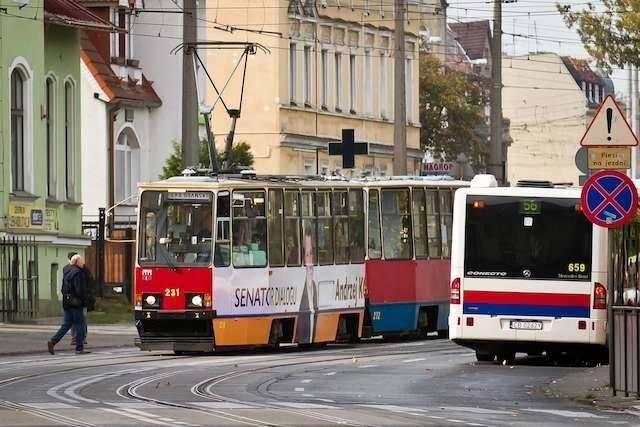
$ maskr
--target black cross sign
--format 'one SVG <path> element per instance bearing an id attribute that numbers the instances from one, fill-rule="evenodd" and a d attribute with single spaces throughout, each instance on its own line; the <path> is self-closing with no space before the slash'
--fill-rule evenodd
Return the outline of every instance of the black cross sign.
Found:
<path id="1" fill-rule="evenodd" d="M 329 155 L 342 155 L 342 168 L 347 169 L 354 168 L 355 164 L 355 155 L 368 154 L 368 143 L 355 143 L 354 133 L 354 129 L 342 129 L 342 143 L 329 143 Z"/>

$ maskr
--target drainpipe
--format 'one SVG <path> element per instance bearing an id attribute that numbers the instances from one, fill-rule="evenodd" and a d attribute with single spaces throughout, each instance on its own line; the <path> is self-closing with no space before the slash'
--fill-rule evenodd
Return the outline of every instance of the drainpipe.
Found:
<path id="1" fill-rule="evenodd" d="M 120 103 L 107 103 L 107 146 L 108 168 L 108 185 L 107 206 L 113 206 L 115 197 L 114 194 L 114 179 L 115 181 L 114 164 L 115 136 L 114 125 L 118 112 L 122 107 Z"/>

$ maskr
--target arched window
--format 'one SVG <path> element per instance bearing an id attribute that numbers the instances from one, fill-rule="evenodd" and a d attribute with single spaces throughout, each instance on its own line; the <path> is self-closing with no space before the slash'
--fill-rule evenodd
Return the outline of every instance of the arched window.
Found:
<path id="1" fill-rule="evenodd" d="M 56 177 L 55 138 L 55 128 L 54 124 L 56 119 L 55 110 L 55 80 L 51 77 L 47 77 L 45 85 L 46 119 L 46 156 L 47 178 L 47 196 L 56 199 Z"/>
<path id="2" fill-rule="evenodd" d="M 75 200 L 75 121 L 74 88 L 72 82 L 67 80 L 64 85 L 64 93 L 65 135 L 65 186 L 66 190 L 65 192 L 67 200 Z"/>
<path id="3" fill-rule="evenodd" d="M 11 159 L 11 187 L 13 191 L 25 191 L 25 108 L 25 75 L 16 67 L 11 74 Z"/>
<path id="4" fill-rule="evenodd" d="M 115 195 L 116 203 L 124 200 L 137 192 L 136 186 L 140 175 L 140 148 L 137 137 L 131 128 L 126 128 L 119 134 L 115 148 Z"/>

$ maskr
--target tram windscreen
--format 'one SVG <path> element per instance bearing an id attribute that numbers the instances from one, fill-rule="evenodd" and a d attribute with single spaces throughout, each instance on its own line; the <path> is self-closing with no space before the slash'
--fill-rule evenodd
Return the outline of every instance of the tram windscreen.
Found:
<path id="1" fill-rule="evenodd" d="M 170 192 L 161 191 L 144 191 L 141 197 L 139 224 L 139 265 L 166 265 L 170 266 L 187 265 L 210 265 L 213 239 L 212 193 L 204 191 Z"/>
<path id="2" fill-rule="evenodd" d="M 562 198 L 522 198 L 518 197 L 469 195 L 466 200 L 465 263 L 465 277 L 481 277 L 579 281 L 590 280 L 591 275 L 592 245 L 592 225 L 585 217 L 580 208 L 578 199 Z"/>

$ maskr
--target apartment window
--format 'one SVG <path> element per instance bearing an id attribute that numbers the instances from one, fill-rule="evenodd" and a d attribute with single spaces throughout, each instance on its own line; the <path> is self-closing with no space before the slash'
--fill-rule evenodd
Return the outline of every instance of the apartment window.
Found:
<path id="1" fill-rule="evenodd" d="M 335 108 L 337 111 L 341 111 L 341 99 L 342 83 L 341 62 L 342 56 L 341 52 L 335 52 L 334 57 L 335 55 L 335 73 L 334 77 L 335 85 Z"/>
<path id="2" fill-rule="evenodd" d="M 382 118 L 387 118 L 387 102 L 388 104 L 387 95 L 388 90 L 387 83 L 387 58 L 383 52 L 380 56 L 380 88 L 379 92 L 380 100 L 380 114 Z"/>
<path id="3" fill-rule="evenodd" d="M 411 58 L 406 58 L 405 63 L 405 79 L 406 109 L 406 118 L 408 122 L 412 122 L 413 100 L 413 81 L 412 62 L 413 62 Z"/>
<path id="4" fill-rule="evenodd" d="M 46 157 L 47 179 L 47 195 L 52 198 L 56 198 L 56 185 L 55 154 L 55 81 L 50 77 L 46 78 L 45 91 L 46 115 Z"/>
<path id="5" fill-rule="evenodd" d="M 304 159 L 304 174 L 307 175 L 311 175 L 315 174 L 314 164 L 314 160 L 312 159 Z"/>
<path id="6" fill-rule="evenodd" d="M 349 66 L 350 88 L 350 112 L 355 113 L 356 111 L 356 54 L 350 54 L 349 59 Z"/>
<path id="7" fill-rule="evenodd" d="M 118 137 L 115 149 L 115 192 L 116 202 L 122 201 L 136 193 L 136 186 L 139 179 L 140 159 L 140 148 L 137 138 L 131 129 L 124 129 Z"/>
<path id="8" fill-rule="evenodd" d="M 289 47 L 289 97 L 291 104 L 295 104 L 296 98 L 296 43 L 291 43 Z"/>
<path id="9" fill-rule="evenodd" d="M 364 83 L 365 87 L 364 94 L 365 110 L 366 114 L 371 115 L 373 112 L 373 100 L 372 102 L 373 94 L 372 69 L 371 56 L 371 51 L 366 49 L 364 59 Z"/>
<path id="10" fill-rule="evenodd" d="M 304 99 L 305 105 L 311 105 L 311 46 L 305 46 L 304 49 Z"/>
<path id="11" fill-rule="evenodd" d="M 118 33 L 119 40 L 118 41 L 118 57 L 122 58 L 126 58 L 126 41 L 127 41 L 125 32 L 126 28 L 126 17 L 124 9 L 118 9 L 118 26 L 122 31 Z"/>
<path id="12" fill-rule="evenodd" d="M 25 115 L 24 101 L 25 95 L 25 75 L 17 68 L 11 72 L 11 156 L 11 165 L 12 191 L 24 191 L 25 187 Z"/>
<path id="13" fill-rule="evenodd" d="M 66 175 L 65 179 L 66 197 L 69 201 L 74 199 L 75 173 L 75 134 L 74 130 L 75 126 L 74 114 L 75 116 L 74 105 L 74 90 L 73 85 L 70 81 L 66 81 L 64 86 L 65 96 L 64 94 L 65 128 L 65 171 Z"/>
<path id="14" fill-rule="evenodd" d="M 111 35 L 111 56 L 114 57 L 118 56 L 119 50 L 120 34 L 117 32 L 112 32 Z M 118 8 L 112 9 L 112 14 L 111 18 L 112 22 L 115 27 L 119 27 L 119 17 Z"/>
<path id="15" fill-rule="evenodd" d="M 326 109 L 327 104 L 328 92 L 328 66 L 327 62 L 328 58 L 328 53 L 326 49 L 321 50 L 321 106 Z"/>

